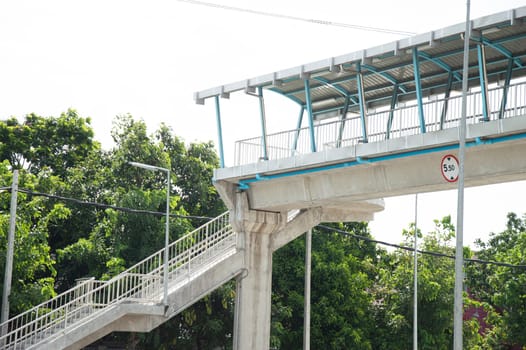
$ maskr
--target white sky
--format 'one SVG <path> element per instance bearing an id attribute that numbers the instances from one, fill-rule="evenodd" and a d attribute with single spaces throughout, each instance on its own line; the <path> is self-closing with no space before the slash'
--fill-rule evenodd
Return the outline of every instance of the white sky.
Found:
<path id="1" fill-rule="evenodd" d="M 0 119 L 34 112 L 44 116 L 56 116 L 71 107 L 76 109 L 82 116 L 91 116 L 97 139 L 107 148 L 111 146 L 111 122 L 116 115 L 127 113 L 146 121 L 152 132 L 162 121 L 173 127 L 175 133 L 187 141 L 216 141 L 215 111 L 210 100 L 205 106 L 194 105 L 193 92 L 394 41 L 401 36 L 368 32 L 201 6 L 177 0 L 89 0 L 19 0 L 0 2 Z M 320 1 L 275 1 L 209 0 L 225 5 L 312 19 L 400 30 L 420 33 L 462 22 L 465 18 L 466 2 L 459 0 L 426 1 L 420 0 L 382 0 L 358 2 L 330 0 Z M 504 229 L 507 212 L 512 211 L 522 215 L 526 210 L 521 201 L 526 189 L 525 182 L 466 189 L 465 243 L 470 244 L 477 237 Z M 256 136 L 259 129 L 257 115 L 241 115 L 234 107 L 239 104 L 252 103 L 257 108 L 255 99 L 233 95 L 230 100 L 221 101 L 227 165 L 231 164 L 234 140 Z M 398 243 L 401 230 L 414 220 L 414 195 L 386 199 L 386 208 L 371 224 L 373 234 L 380 239 Z M 432 221 L 451 213 L 456 224 L 456 191 L 419 195 L 419 224 L 426 233 L 433 227 Z M 299 111 L 297 106 L 279 104 L 272 109 L 274 97 L 269 94 L 267 108 L 270 131 L 294 128 Z M 525 5 L 526 0 L 471 0 L 471 19 Z"/>

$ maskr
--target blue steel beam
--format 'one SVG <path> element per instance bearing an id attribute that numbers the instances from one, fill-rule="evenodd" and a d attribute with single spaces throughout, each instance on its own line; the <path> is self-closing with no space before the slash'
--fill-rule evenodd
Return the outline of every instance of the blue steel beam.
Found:
<path id="1" fill-rule="evenodd" d="M 407 93 L 407 89 L 391 75 L 388 73 L 384 71 L 382 71 L 373 66 L 366 64 L 362 64 L 361 67 L 366 69 L 377 74 L 381 76 L 390 82 L 394 85 L 396 85 L 403 93 Z"/>
<path id="2" fill-rule="evenodd" d="M 450 73 L 448 77 L 447 87 L 445 92 L 443 108 L 442 109 L 440 121 L 440 130 L 442 130 L 444 125 L 444 124 L 447 114 L 449 102 L 449 99 L 453 83 L 453 75 L 450 71 Z"/>
<path id="3" fill-rule="evenodd" d="M 319 82 L 332 88 L 343 96 L 346 97 L 348 97 L 349 93 L 347 90 L 342 87 L 335 84 L 326 79 L 320 77 L 312 78 L 312 80 L 319 81 Z"/>
<path id="4" fill-rule="evenodd" d="M 357 61 L 357 76 L 356 74 L 357 82 L 357 86 L 359 101 L 360 115 L 362 130 L 362 141 L 367 144 L 368 141 L 367 126 L 366 113 L 365 98 L 364 94 L 363 77 L 361 71 L 361 63 Z"/>
<path id="5" fill-rule="evenodd" d="M 418 111 L 420 123 L 420 128 L 422 134 L 426 132 L 425 120 L 423 108 L 422 97 L 421 81 L 419 59 L 418 50 L 415 46 L 413 49 L 413 66 L 414 70 L 415 90 L 417 99 Z"/>
<path id="6" fill-rule="evenodd" d="M 503 94 L 499 111 L 499 116 L 498 114 L 499 120 L 503 118 L 505 113 L 507 102 L 508 92 L 511 79 L 514 61 L 513 59 L 509 59 L 505 78 L 505 82 L 503 90 Z"/>
<path id="7" fill-rule="evenodd" d="M 488 92 L 487 73 L 486 64 L 484 44 L 480 43 L 477 46 L 478 61 L 479 71 L 479 79 L 480 83 L 482 104 L 483 112 L 483 121 L 489 121 L 489 109 Z"/>
<path id="8" fill-rule="evenodd" d="M 216 117 L 218 134 L 218 144 L 220 160 L 220 167 L 223 168 L 225 167 L 224 157 L 223 144 L 222 130 L 221 119 L 220 109 L 219 96 L 215 96 Z"/>
<path id="9" fill-rule="evenodd" d="M 513 57 L 512 53 L 507 49 L 499 43 L 495 42 L 492 41 L 483 36 L 480 37 L 473 37 L 474 40 L 478 41 L 483 44 L 494 49 L 509 59 L 513 59 L 515 66 L 516 64 L 518 68 L 523 68 L 523 65 L 521 60 L 517 58 Z"/>
<path id="10" fill-rule="evenodd" d="M 295 135 L 292 147 L 292 151 L 291 156 L 294 156 L 294 153 L 297 149 L 297 145 L 298 141 L 304 114 L 305 108 L 304 106 L 301 106 L 299 115 L 298 120 L 296 131 L 296 135 Z"/>
<path id="11" fill-rule="evenodd" d="M 272 90 L 295 101 L 302 106 L 303 102 L 292 95 L 305 91 L 304 88 L 285 92 L 278 90 L 274 88 L 269 88 Z M 356 79 L 356 76 L 350 76 L 345 78 L 332 80 L 330 83 L 335 86 L 341 83 Z M 409 65 L 409 63 L 403 63 L 383 68 L 382 71 L 387 71 L 403 67 Z M 421 78 L 424 80 L 429 79 L 433 79 L 444 74 L 438 73 L 440 74 L 434 74 Z M 362 72 L 363 77 L 366 77 L 371 74 L 378 74 L 374 72 Z M 411 80 L 399 81 L 400 84 L 405 84 L 412 81 Z M 498 63 L 503 61 L 503 60 L 496 60 L 491 62 L 493 64 Z M 382 89 L 386 87 L 383 86 L 375 89 Z M 442 57 L 446 57 L 450 54 L 439 56 Z M 458 73 L 459 70 L 453 70 L 453 72 Z M 470 69 L 474 67 L 476 66 L 470 66 Z M 437 86 L 432 86 L 430 88 L 434 88 Z M 407 93 L 412 93 L 412 91 L 408 91 Z M 312 87 L 310 88 L 314 89 L 317 87 Z M 367 90 L 370 91 L 376 91 L 374 90 Z M 505 61 L 508 61 L 505 57 Z M 493 73 L 496 74 L 501 74 L 499 73 Z M 433 57 L 438 57 L 437 55 Z M 350 95 L 353 96 L 353 94 Z"/>
<path id="12" fill-rule="evenodd" d="M 262 133 L 262 142 L 263 160 L 268 160 L 267 138 L 266 120 L 265 109 L 263 94 L 263 89 L 262 87 L 258 87 L 258 95 L 260 111 L 260 117 Z"/>
<path id="13" fill-rule="evenodd" d="M 342 115 L 340 119 L 340 125 L 336 147 L 339 148 L 341 147 L 342 140 L 345 124 L 346 114 L 347 116 L 349 105 L 350 99 L 351 98 L 347 97 L 342 111 Z"/>
<path id="14" fill-rule="evenodd" d="M 270 89 L 285 97 L 291 98 L 295 102 L 302 106 L 304 105 L 303 102 L 298 99 L 294 96 L 289 95 L 297 93 L 304 91 L 304 89 L 291 91 L 284 93 L 285 92 Z M 447 89 L 447 82 L 436 85 L 427 86 L 425 90 L 441 88 Z M 351 94 L 350 97 L 352 104 L 358 106 L 358 96 L 355 94 Z M 433 79 L 443 75 L 442 73 L 438 74 L 435 74 L 424 77 L 422 80 Z M 488 76 L 495 76 L 501 74 L 500 72 L 493 72 L 488 74 Z M 398 94 L 399 99 L 403 95 L 411 94 L 415 91 L 410 91 L 406 94 Z M 379 98 L 383 100 L 387 99 L 391 100 L 390 97 L 383 96 L 384 97 Z M 321 113 L 329 111 L 330 110 L 319 110 L 316 112 Z M 344 80 L 351 80 L 357 78 L 353 76 Z M 470 70 L 479 66 L 477 65 L 471 65 Z M 492 64 L 501 62 L 502 60 L 501 60 L 491 62 L 494 63 Z M 377 90 L 375 89 L 373 90 L 367 90 L 367 92 L 373 92 Z M 379 100 L 375 99 L 373 100 L 369 100 L 369 102 L 373 102 Z M 477 79 L 478 81 L 478 77 L 474 77 L 469 80 Z M 363 73 L 363 76 L 367 76 L 369 73 Z M 377 88 L 378 89 L 384 89 L 386 86 Z M 513 70 L 520 69 L 514 66 Z M 341 108 L 342 107 L 337 107 L 332 109 L 332 110 Z M 404 84 L 410 81 L 403 81 Z M 393 69 L 391 66 L 389 69 Z M 333 85 L 335 84 L 333 80 Z"/>
<path id="15" fill-rule="evenodd" d="M 486 37 L 484 43 L 487 45 L 493 47 L 500 52 L 507 58 L 513 58 L 515 64 L 518 68 L 522 68 L 524 66 L 521 61 L 520 57 L 512 57 L 511 53 L 501 45 L 507 42 L 526 38 L 526 33 L 495 40 L 490 42 Z M 460 49 L 450 51 L 432 56 L 428 56 L 437 63 L 442 60 L 441 59 L 460 54 L 464 51 L 461 47 Z M 363 73 L 365 77 L 372 74 L 386 73 L 391 70 L 403 67 L 409 64 L 404 62 L 402 63 L 386 67 L 381 70 L 377 69 L 368 73 Z M 274 88 L 269 88 L 272 90 L 288 97 L 294 100 L 301 105 L 303 102 L 294 97 L 288 95 L 303 91 L 303 89 L 284 93 Z M 343 78 L 331 81 L 332 84 L 339 84 L 356 78 L 353 76 Z M 457 70 L 453 71 L 458 74 Z M 399 83 L 403 84 L 406 82 L 401 82 Z M 476 49 L 474 48 L 469 50 Z"/>
<path id="16" fill-rule="evenodd" d="M 386 135 L 386 139 L 389 139 L 394 115 L 394 110 L 398 101 L 398 88 L 396 85 L 393 90 L 393 95 L 391 99 L 390 109 L 389 114 L 387 126 Z"/>
<path id="17" fill-rule="evenodd" d="M 309 120 L 309 129 L 311 148 L 311 152 L 316 152 L 316 144 L 314 132 L 314 123 L 313 118 L 312 103 L 311 98 L 310 83 L 309 78 L 304 78 L 305 95 L 306 99 L 306 107 Z"/>
<path id="18" fill-rule="evenodd" d="M 460 74 L 452 69 L 449 65 L 439 58 L 432 57 L 431 55 L 422 51 L 418 51 L 418 55 L 423 58 L 430 61 L 436 65 L 443 69 L 449 73 L 452 73 L 454 77 L 457 81 L 462 81 L 462 78 Z"/>
<path id="19" fill-rule="evenodd" d="M 512 58 L 517 69 L 524 66 L 521 60 L 522 55 L 515 57 L 511 57 L 511 53 L 501 45 L 504 43 L 525 38 L 526 34 L 519 34 L 514 36 L 490 41 L 486 38 L 485 38 L 484 42 L 499 51 L 505 56 L 504 59 Z M 292 96 L 296 93 L 304 91 L 302 90 L 296 90 L 285 93 L 277 88 L 271 87 L 270 89 L 289 98 L 300 105 L 303 105 L 304 102 L 295 96 Z M 376 69 L 376 72 L 372 71 L 362 73 L 364 78 L 370 74 L 377 74 L 382 72 L 386 73 L 390 70 L 399 68 L 408 65 L 408 63 L 401 63 L 393 66 L 386 67 L 381 70 Z M 459 49 L 436 55 L 429 57 L 437 63 L 440 59 L 456 55 L 457 55 L 464 50 Z M 343 83 L 349 80 L 355 79 L 355 76 L 351 76 L 340 79 L 337 79 L 329 82 L 336 87 L 339 83 Z M 491 62 L 490 64 L 495 64 L 503 61 L 502 59 L 498 59 Z M 434 78 L 439 75 L 425 76 L 421 79 Z M 434 86 L 427 88 L 432 89 L 442 86 L 445 86 L 445 84 Z M 351 100 L 356 101 L 354 97 L 351 94 Z M 492 73 L 488 76 L 492 76 L 498 73 Z M 459 71 L 452 71 L 457 75 Z M 402 84 L 407 83 L 404 81 L 399 82 Z M 476 48 L 473 46 L 472 50 Z"/>

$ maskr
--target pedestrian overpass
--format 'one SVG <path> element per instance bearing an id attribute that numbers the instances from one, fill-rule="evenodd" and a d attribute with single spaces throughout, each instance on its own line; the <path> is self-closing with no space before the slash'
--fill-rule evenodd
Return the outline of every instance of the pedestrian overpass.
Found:
<path id="1" fill-rule="evenodd" d="M 233 349 L 269 349 L 272 253 L 320 222 L 372 220 L 375 212 L 382 210 L 384 197 L 454 188 L 461 113 L 461 93 L 464 23 L 364 50 L 197 92 L 194 99 L 200 104 L 212 99 L 216 108 L 221 168 L 216 169 L 213 181 L 230 211 L 172 243 L 168 249 L 168 264 L 164 264 L 164 249 L 108 281 L 87 280 L 57 297 L 3 323 L 0 343 L 7 349 L 74 349 L 83 347 L 113 331 L 150 331 L 227 281 L 235 278 L 237 285 Z M 526 68 L 526 6 L 473 20 L 469 54 L 465 180 L 466 187 L 526 179 Z M 222 128 L 221 100 L 245 94 L 256 96 L 259 107 L 260 136 L 236 141 L 234 165 L 225 167 Z M 273 116 L 265 114 L 265 97 L 268 90 L 298 104 L 297 128 L 267 134 L 266 123 Z M 163 304 L 163 268 L 168 265 L 168 304 Z"/>

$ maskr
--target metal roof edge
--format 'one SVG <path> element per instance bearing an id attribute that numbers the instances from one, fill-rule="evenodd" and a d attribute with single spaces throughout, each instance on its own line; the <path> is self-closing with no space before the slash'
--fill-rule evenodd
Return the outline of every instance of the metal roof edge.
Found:
<path id="1" fill-rule="evenodd" d="M 275 72 L 244 80 L 219 86 L 194 93 L 194 99 L 197 104 L 204 104 L 205 99 L 216 96 L 228 97 L 229 93 L 243 90 L 252 87 L 262 86 L 279 83 L 279 81 L 292 78 L 302 77 L 306 77 L 321 70 L 331 69 L 333 66 L 353 62 L 362 61 L 367 58 L 371 58 L 392 52 L 397 54 L 401 51 L 425 45 L 432 45 L 434 41 L 464 33 L 465 29 L 465 23 L 459 23 L 449 26 L 428 32 L 417 34 L 413 36 L 366 49 L 324 59 Z M 488 28 L 494 25 L 509 21 L 513 25 L 515 20 L 526 17 L 526 6 L 525 6 L 489 15 L 472 20 L 472 30 Z"/>

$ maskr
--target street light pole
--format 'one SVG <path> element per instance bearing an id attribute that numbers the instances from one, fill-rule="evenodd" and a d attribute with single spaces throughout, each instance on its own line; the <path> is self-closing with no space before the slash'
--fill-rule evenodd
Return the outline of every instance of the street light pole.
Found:
<path id="1" fill-rule="evenodd" d="M 166 307 L 168 304 L 168 267 L 169 255 L 169 223 L 170 195 L 170 170 L 165 168 L 155 166 L 136 162 L 129 162 L 130 165 L 152 171 L 161 171 L 166 172 L 167 176 L 166 206 L 166 213 L 165 236 L 164 261 L 163 284 L 163 303 Z"/>
<path id="2" fill-rule="evenodd" d="M 414 273 L 413 281 L 414 283 L 413 310 L 413 349 L 418 350 L 418 257 L 417 253 L 418 225 L 417 221 L 418 217 L 418 192 L 415 196 L 415 214 L 414 237 Z"/>
<path id="3" fill-rule="evenodd" d="M 8 244 L 6 256 L 6 263 L 4 279 L 4 285 L 2 299 L 1 319 L 0 323 L 3 323 L 9 319 L 9 298 L 11 290 L 12 274 L 13 265 L 14 247 L 16 219 L 17 204 L 18 182 L 18 170 L 14 169 L 11 192 L 10 217 L 10 221 L 8 235 Z M 2 335 L 6 330 L 2 329 Z"/>

